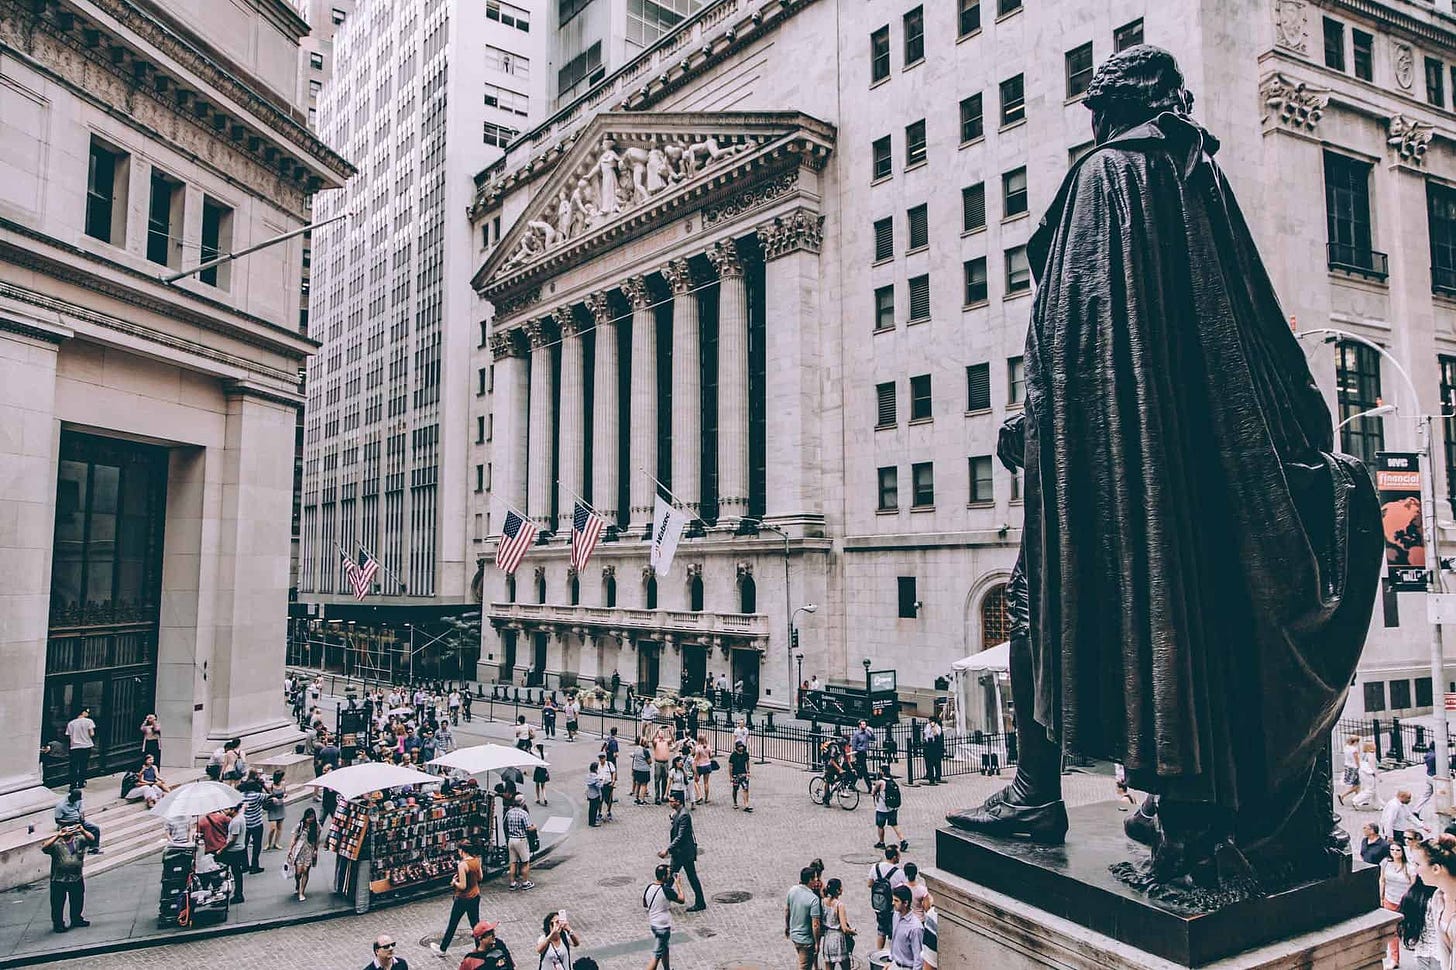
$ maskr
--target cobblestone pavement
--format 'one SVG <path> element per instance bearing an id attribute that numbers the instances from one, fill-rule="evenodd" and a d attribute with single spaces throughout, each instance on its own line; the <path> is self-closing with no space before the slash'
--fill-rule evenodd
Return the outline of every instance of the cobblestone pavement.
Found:
<path id="1" fill-rule="evenodd" d="M 818 856 L 827 864 L 826 877 L 840 876 L 846 882 L 852 924 L 872 934 L 873 920 L 864 879 L 876 857 L 872 802 L 866 797 L 855 812 L 813 805 L 806 794 L 810 773 L 780 764 L 753 765 L 753 814 L 732 811 L 724 775 L 715 776 L 711 804 L 699 807 L 694 817 L 701 851 L 698 870 L 710 899 L 706 913 L 674 912 L 673 964 L 679 970 L 792 966 L 792 954 L 783 937 L 783 896 L 803 865 Z M 605 970 L 645 967 L 652 945 L 640 896 L 667 841 L 669 819 L 666 807 L 632 805 L 629 800 L 617 808 L 617 821 L 592 831 L 575 811 L 570 834 L 534 876 L 538 887 L 529 893 L 509 892 L 503 883 L 488 884 L 482 892 L 482 917 L 501 922 L 500 934 L 522 968 L 529 967 L 544 913 L 564 907 L 584 944 L 574 956 L 592 955 Z M 419 944 L 442 933 L 450 909 L 447 891 L 439 897 L 320 923 L 108 955 L 104 965 L 118 970 L 166 967 L 222 968 L 261 958 L 278 967 L 358 969 L 371 960 L 370 939 L 380 932 L 393 933 L 412 968 L 455 967 L 470 945 L 458 937 L 444 963 Z M 906 788 L 901 815 L 911 848 L 905 859 L 932 865 L 933 830 L 947 812 L 976 802 L 1010 778 L 956 777 L 943 786 Z M 585 767 L 600 745 L 586 734 L 574 745 L 559 738 L 548 746 L 553 788 L 580 806 Z M 1111 797 L 1113 784 L 1107 775 L 1074 774 L 1067 777 L 1068 801 L 1079 804 Z M 477 722 L 459 730 L 461 744 L 506 737 L 508 727 Z M 729 904 L 711 899 L 722 892 L 748 894 L 746 901 Z M 52 966 L 79 967 L 84 961 L 65 961 Z"/>

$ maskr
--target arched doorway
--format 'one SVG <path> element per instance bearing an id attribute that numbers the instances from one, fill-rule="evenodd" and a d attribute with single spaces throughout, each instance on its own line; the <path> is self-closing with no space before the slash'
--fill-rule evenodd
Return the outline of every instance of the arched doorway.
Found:
<path id="1" fill-rule="evenodd" d="M 696 612 L 701 612 L 704 608 L 704 586 L 703 581 L 700 575 L 696 575 L 691 578 L 689 586 L 690 610 Z"/>
<path id="2" fill-rule="evenodd" d="M 988 590 L 982 599 L 980 608 L 982 632 L 980 650 L 989 649 L 1009 640 L 1010 630 L 1010 619 L 1007 607 L 1006 583 L 999 583 Z"/>
<path id="3" fill-rule="evenodd" d="M 752 575 L 744 575 L 740 582 L 740 612 L 744 614 L 751 614 L 756 613 L 756 585 Z"/>

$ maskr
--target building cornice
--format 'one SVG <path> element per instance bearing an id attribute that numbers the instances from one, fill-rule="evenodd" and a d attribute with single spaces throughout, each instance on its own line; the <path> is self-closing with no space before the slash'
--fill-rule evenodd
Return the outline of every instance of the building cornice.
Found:
<path id="1" fill-rule="evenodd" d="M 1364 18 L 1408 39 L 1439 46 L 1449 53 L 1456 53 L 1456 20 L 1433 10 L 1423 11 L 1428 20 L 1408 13 L 1380 0 L 1322 0 L 1318 5 Z"/>

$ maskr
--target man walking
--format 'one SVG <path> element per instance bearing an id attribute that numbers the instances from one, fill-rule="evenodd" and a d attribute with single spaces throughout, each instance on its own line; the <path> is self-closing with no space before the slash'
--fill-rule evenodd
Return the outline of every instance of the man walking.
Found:
<path id="1" fill-rule="evenodd" d="M 605 751 L 598 754 L 598 762 L 596 770 L 602 793 L 602 800 L 603 820 L 608 821 L 613 821 L 613 804 L 616 775 L 616 765 Z"/>
<path id="2" fill-rule="evenodd" d="M 652 741 L 653 777 L 654 804 L 661 805 L 667 796 L 669 766 L 672 755 L 672 740 L 666 728 L 659 727 Z"/>
<path id="3" fill-rule="evenodd" d="M 66 730 L 69 746 L 70 788 L 85 788 L 90 757 L 94 748 L 96 725 L 90 716 L 89 708 L 83 707 L 67 725 Z"/>
<path id="4" fill-rule="evenodd" d="M 84 862 L 91 834 L 79 825 L 64 828 L 44 841 L 41 846 L 42 851 L 51 857 L 50 880 L 50 895 L 53 930 L 58 933 L 91 925 L 83 918 L 84 898 Z M 68 927 L 64 920 L 68 899 L 71 923 Z"/>
<path id="5" fill-rule="evenodd" d="M 1408 789 L 1401 789 L 1383 808 L 1381 822 L 1381 836 L 1393 842 L 1404 844 L 1407 831 L 1414 831 L 1424 838 L 1430 836 L 1430 827 L 1410 809 L 1412 794 Z"/>
<path id="6" fill-rule="evenodd" d="M 750 768 L 749 754 L 744 741 L 735 741 L 733 751 L 729 757 L 729 763 L 733 808 L 738 810 L 740 791 L 742 796 L 742 809 L 746 812 L 753 812 L 749 802 Z"/>
<path id="7" fill-rule="evenodd" d="M 881 766 L 880 775 L 872 789 L 872 794 L 875 800 L 875 822 L 879 838 L 874 848 L 884 848 L 895 843 L 886 843 L 885 830 L 887 825 L 899 840 L 899 849 L 903 851 L 910 847 L 898 826 L 898 812 L 901 802 L 901 792 L 899 784 L 891 775 L 890 765 L 886 764 Z"/>
<path id="8" fill-rule="evenodd" d="M 868 794 L 872 789 L 872 783 L 869 772 L 868 763 L 870 749 L 876 739 L 874 731 L 868 727 L 867 722 L 861 719 L 856 730 L 850 738 L 854 776 L 863 781 Z M 855 787 L 853 781 L 850 787 Z"/>
<path id="9" fill-rule="evenodd" d="M 894 970 L 923 970 L 923 926 L 920 916 L 914 912 L 912 892 L 908 886 L 902 885 L 895 888 L 893 892 L 894 915 L 893 934 L 890 945 L 890 961 Z"/>
<path id="10" fill-rule="evenodd" d="M 672 873 L 669 865 L 661 864 L 656 867 L 654 881 L 645 888 L 643 894 L 643 905 L 648 911 L 649 927 L 654 937 L 654 951 L 645 970 L 670 970 L 669 945 L 672 926 L 670 903 L 685 901 L 680 877 Z"/>
<path id="11" fill-rule="evenodd" d="M 259 865 L 264 833 L 264 814 L 263 803 L 265 795 L 262 780 L 251 773 L 239 786 L 239 790 L 242 794 L 242 813 L 245 831 L 244 845 L 249 857 L 247 872 L 253 874 L 263 873 L 263 868 Z"/>
<path id="12" fill-rule="evenodd" d="M 796 953 L 798 970 L 814 970 L 816 953 L 823 929 L 823 904 L 819 894 L 809 886 L 817 874 L 814 868 L 806 867 L 801 869 L 800 882 L 788 891 L 785 910 L 785 936 L 793 945 Z"/>
<path id="13" fill-rule="evenodd" d="M 529 813 L 525 806 L 524 795 L 517 795 L 511 808 L 506 811 L 504 818 L 504 826 L 507 842 L 511 890 L 529 890 L 534 888 L 534 883 L 529 878 L 531 856 L 529 833 L 532 826 Z"/>
<path id="14" fill-rule="evenodd" d="M 482 872 L 480 861 L 471 852 L 467 845 L 462 844 L 457 847 L 457 870 L 450 883 L 453 893 L 452 908 L 446 930 L 439 944 L 431 942 L 428 947 L 438 956 L 444 957 L 462 917 L 469 917 L 469 925 L 474 926 L 479 920 L 479 901 Z"/>
<path id="15" fill-rule="evenodd" d="M 659 858 L 670 858 L 670 870 L 674 876 L 680 871 L 684 873 L 695 895 L 695 903 L 688 908 L 687 912 L 701 912 L 707 908 L 704 894 L 695 866 L 697 851 L 691 815 L 685 809 L 683 796 L 675 792 L 669 798 L 669 804 L 673 812 L 671 823 L 669 846 L 658 853 Z"/>

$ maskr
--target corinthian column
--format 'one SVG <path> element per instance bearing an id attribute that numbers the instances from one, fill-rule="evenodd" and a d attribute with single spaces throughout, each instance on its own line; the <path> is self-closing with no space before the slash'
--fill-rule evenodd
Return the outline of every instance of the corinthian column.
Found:
<path id="1" fill-rule="evenodd" d="M 542 532 L 555 532 L 555 517 L 552 512 L 553 479 L 552 472 L 553 444 L 555 438 L 554 389 L 549 345 L 555 332 L 551 316 L 530 320 L 525 327 L 531 347 L 530 411 L 529 428 L 529 506 L 527 510 Z"/>
<path id="2" fill-rule="evenodd" d="M 619 481 L 619 370 L 616 320 L 612 315 L 606 294 L 602 292 L 589 295 L 585 300 L 595 325 L 595 358 L 594 362 L 592 434 L 593 448 L 592 483 L 592 503 L 611 526 L 617 525 Z"/>
<path id="3" fill-rule="evenodd" d="M 719 525 L 747 514 L 749 488 L 748 321 L 747 293 L 743 267 L 732 238 L 715 245 L 707 254 L 720 277 L 718 357 L 718 483 Z"/>
<path id="4" fill-rule="evenodd" d="M 585 361 L 580 322 L 571 308 L 562 308 L 557 315 L 561 337 L 561 382 L 558 454 L 558 509 L 567 523 L 574 507 L 574 495 L 584 495 L 585 443 Z"/>
<path id="5" fill-rule="evenodd" d="M 672 490 L 693 517 L 699 516 L 701 496 L 701 434 L 702 422 L 701 399 L 700 323 L 697 295 L 692 291 L 694 281 L 686 258 L 672 260 L 664 272 L 673 292 L 673 313 L 671 446 Z"/>
<path id="6" fill-rule="evenodd" d="M 492 440 L 500 450 L 491 486 L 505 502 L 519 509 L 527 508 L 527 475 L 528 379 L 525 344 L 520 331 L 498 331 L 490 336 L 490 347 L 495 365 L 495 379 L 492 406 L 493 419 Z M 493 516 L 497 535 L 505 516 Z"/>
<path id="7" fill-rule="evenodd" d="M 632 307 L 629 466 L 630 530 L 645 533 L 651 525 L 655 488 L 649 476 L 657 472 L 657 346 L 655 317 L 645 279 L 637 275 L 623 280 L 621 287 Z"/>

